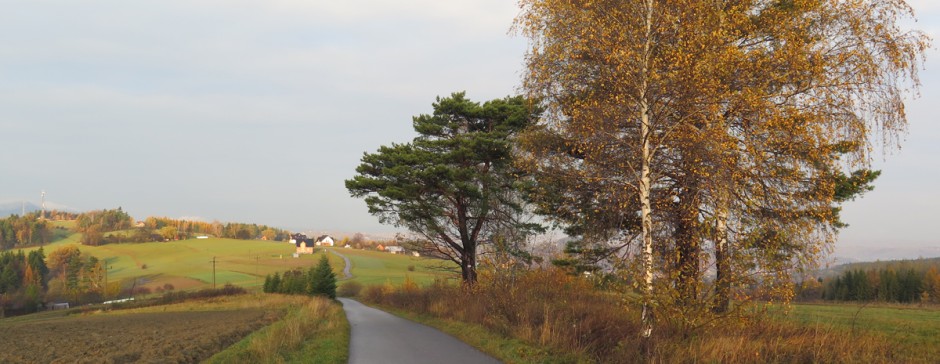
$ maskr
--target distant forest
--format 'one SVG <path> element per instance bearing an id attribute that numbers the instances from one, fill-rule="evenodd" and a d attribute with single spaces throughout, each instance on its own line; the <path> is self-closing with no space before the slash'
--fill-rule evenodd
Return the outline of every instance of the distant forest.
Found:
<path id="1" fill-rule="evenodd" d="M 150 217 L 139 223 L 120 208 L 108 209 L 77 213 L 57 211 L 46 212 L 46 219 L 41 218 L 41 212 L 33 212 L 22 215 L 13 215 L 0 219 L 0 251 L 48 244 L 76 232 L 83 233 L 80 242 L 84 245 L 94 246 L 116 243 L 148 242 L 185 239 L 201 235 L 244 240 L 259 239 L 278 241 L 286 240 L 289 234 L 285 230 L 258 224 L 208 222 L 181 220 L 162 217 Z M 53 221 L 74 221 L 74 231 L 56 225 Z"/>
<path id="2" fill-rule="evenodd" d="M 818 278 L 814 281 L 803 282 L 799 296 L 803 300 L 821 299 L 831 301 L 848 301 L 898 303 L 940 303 L 940 258 L 925 259 L 856 263 L 846 265 L 841 274 L 828 278 Z"/>

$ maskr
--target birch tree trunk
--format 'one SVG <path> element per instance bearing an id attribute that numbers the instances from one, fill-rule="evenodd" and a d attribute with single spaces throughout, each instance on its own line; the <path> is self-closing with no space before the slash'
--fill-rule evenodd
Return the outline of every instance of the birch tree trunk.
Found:
<path id="1" fill-rule="evenodd" d="M 652 236 L 652 213 L 650 192 L 651 188 L 651 164 L 652 160 L 651 141 L 652 132 L 647 91 L 649 75 L 649 63 L 651 54 L 652 38 L 651 30 L 652 24 L 653 5 L 652 0 L 647 0 L 645 24 L 646 36 L 644 47 L 643 62 L 641 73 L 639 108 L 641 127 L 640 134 L 642 146 L 641 151 L 641 171 L 639 179 L 639 197 L 641 208 L 641 216 L 643 248 L 643 260 L 645 279 L 642 318 L 644 328 L 642 333 L 643 337 L 649 338 L 652 334 L 654 318 L 653 307 L 653 259 Z"/>

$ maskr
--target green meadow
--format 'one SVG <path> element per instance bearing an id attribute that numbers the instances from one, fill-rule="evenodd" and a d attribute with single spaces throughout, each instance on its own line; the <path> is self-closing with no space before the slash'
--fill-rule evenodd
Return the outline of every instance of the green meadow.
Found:
<path id="1" fill-rule="evenodd" d="M 427 284 L 432 282 L 436 279 L 458 279 L 459 275 L 444 270 L 441 268 L 456 268 L 455 264 L 449 261 L 408 255 L 398 255 L 375 251 L 333 248 L 339 253 L 349 258 L 352 265 L 351 272 L 353 276 L 352 280 L 367 285 L 390 283 L 396 285 L 402 284 L 406 277 L 419 284 Z M 334 263 L 333 267 L 342 267 L 341 263 Z"/>
<path id="2" fill-rule="evenodd" d="M 859 304 L 813 304 L 801 303 L 794 304 L 786 315 L 789 319 L 807 326 L 826 330 L 830 329 L 866 331 L 883 335 L 895 342 L 910 346 L 913 352 L 921 353 L 934 358 L 940 358 L 940 307 L 919 307 L 911 305 Z"/>
<path id="3" fill-rule="evenodd" d="M 82 252 L 107 262 L 109 281 L 125 281 L 125 285 L 134 284 L 157 288 L 169 283 L 177 289 L 198 289 L 210 287 L 213 283 L 213 259 L 215 263 L 215 281 L 217 285 L 232 284 L 251 289 L 260 288 L 266 275 L 297 268 L 306 269 L 314 264 L 323 252 L 293 258 L 294 245 L 283 242 L 210 238 L 206 239 L 192 239 L 167 242 L 110 244 L 99 246 L 86 246 L 79 244 L 80 234 L 73 234 L 67 238 L 43 247 L 46 255 L 59 248 L 72 245 L 77 246 Z M 335 270 L 342 272 L 342 260 L 337 257 L 330 257 Z"/>
<path id="4" fill-rule="evenodd" d="M 324 252 L 325 248 L 317 248 L 315 254 L 292 257 L 295 248 L 293 244 L 258 240 L 241 240 L 216 238 L 147 243 L 128 243 L 87 246 L 80 244 L 81 234 L 73 234 L 44 247 L 46 256 L 57 249 L 68 246 L 75 246 L 85 253 L 107 262 L 108 278 L 111 282 L 123 281 L 125 286 L 134 285 L 156 288 L 169 283 L 177 289 L 199 289 L 211 287 L 213 283 L 213 259 L 215 263 L 215 283 L 220 286 L 229 283 L 251 290 L 260 289 L 266 275 L 298 268 L 305 269 L 315 264 Z M 420 284 L 427 284 L 438 278 L 456 278 L 455 273 L 442 271 L 441 267 L 456 267 L 452 262 L 407 255 L 396 255 L 383 252 L 338 248 L 329 248 L 348 257 L 352 265 L 353 280 L 365 285 L 390 283 L 398 285 L 407 277 Z M 339 279 L 343 279 L 344 260 L 335 254 L 326 254 Z M 29 248 L 24 251 L 34 250 L 39 248 Z"/>

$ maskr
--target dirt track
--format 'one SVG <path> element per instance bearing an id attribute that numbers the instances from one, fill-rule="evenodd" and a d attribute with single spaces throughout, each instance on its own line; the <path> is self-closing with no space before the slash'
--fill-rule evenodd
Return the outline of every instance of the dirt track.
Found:
<path id="1" fill-rule="evenodd" d="M 155 363 L 195 363 L 203 360 L 270 322 L 273 318 L 260 309 L 244 309 L 229 311 L 195 311 L 127 314 L 115 313 L 63 318 L 57 320 L 4 325 L 0 330 L 0 363 L 123 363 L 132 362 Z"/>

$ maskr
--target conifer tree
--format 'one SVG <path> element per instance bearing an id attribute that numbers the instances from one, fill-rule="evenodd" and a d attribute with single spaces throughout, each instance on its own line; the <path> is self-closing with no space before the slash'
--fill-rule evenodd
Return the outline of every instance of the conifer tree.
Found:
<path id="1" fill-rule="evenodd" d="M 336 292 L 337 280 L 334 272 L 333 271 L 325 254 L 320 257 L 318 265 L 313 268 L 311 276 L 312 278 L 310 294 L 315 295 L 322 295 L 334 299 L 336 298 Z"/>

